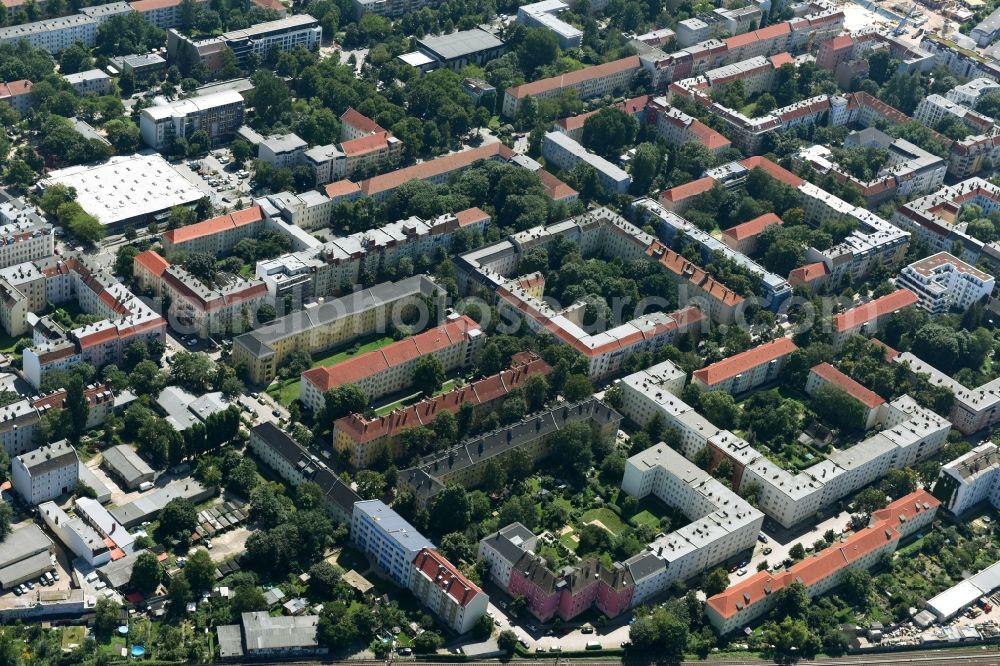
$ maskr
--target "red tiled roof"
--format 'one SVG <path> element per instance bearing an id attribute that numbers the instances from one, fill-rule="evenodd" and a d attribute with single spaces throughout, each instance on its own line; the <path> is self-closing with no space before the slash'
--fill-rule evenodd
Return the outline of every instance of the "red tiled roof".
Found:
<path id="1" fill-rule="evenodd" d="M 764 157 L 758 156 L 754 156 L 741 161 L 741 164 L 748 169 L 761 168 L 772 177 L 793 187 L 798 187 L 806 181 L 786 169 Z"/>
<path id="2" fill-rule="evenodd" d="M 738 241 L 757 235 L 762 232 L 768 227 L 772 225 L 783 225 L 783 221 L 778 216 L 773 213 L 767 213 L 744 223 L 739 224 L 726 230 L 723 233 Z"/>
<path id="3" fill-rule="evenodd" d="M 360 183 L 360 190 L 369 196 L 395 188 L 411 180 L 424 180 L 466 168 L 478 160 L 498 158 L 508 161 L 514 153 L 500 142 L 451 154 L 365 180 Z"/>
<path id="4" fill-rule="evenodd" d="M 78 340 L 81 349 L 83 349 L 107 343 L 118 338 L 119 334 L 117 328 L 113 326 L 109 326 L 93 333 L 81 335 Z"/>
<path id="5" fill-rule="evenodd" d="M 361 189 L 359 185 L 349 180 L 345 179 L 325 185 L 324 191 L 327 196 L 332 199 L 338 197 L 352 195 L 350 194 L 360 193 Z"/>
<path id="6" fill-rule="evenodd" d="M 625 58 L 552 77 L 529 83 L 524 84 L 507 89 L 506 93 L 519 100 L 529 95 L 535 95 L 579 84 L 587 81 L 613 75 L 631 69 L 637 69 L 641 66 L 639 56 L 630 56 Z"/>
<path id="7" fill-rule="evenodd" d="M 287 11 L 285 5 L 278 0 L 253 0 L 254 4 L 258 6 L 282 13 Z"/>
<path id="8" fill-rule="evenodd" d="M 173 7 L 181 5 L 184 0 L 137 0 L 137 1 L 129 3 L 130 7 L 137 12 L 143 12 L 152 11 L 169 7 Z"/>
<path id="9" fill-rule="evenodd" d="M 845 540 L 799 562 L 783 572 L 777 573 L 762 571 L 728 588 L 723 592 L 709 598 L 705 603 L 722 618 L 730 618 L 746 607 L 758 603 L 797 581 L 809 588 L 878 549 L 888 542 L 897 541 L 900 537 L 899 524 L 911 517 L 926 510 L 935 510 L 941 502 L 925 490 L 921 489 L 900 499 L 872 515 L 869 526 L 857 531 Z"/>
<path id="10" fill-rule="evenodd" d="M 260 207 L 255 205 L 245 209 L 206 220 L 180 228 L 166 231 L 163 235 L 164 240 L 176 244 L 219 233 L 254 222 L 263 220 L 263 213 Z"/>
<path id="11" fill-rule="evenodd" d="M 790 338 L 782 337 L 717 362 L 698 370 L 694 372 L 694 376 L 708 386 L 712 386 L 731 377 L 792 353 L 798 348 Z"/>
<path id="12" fill-rule="evenodd" d="M 797 268 L 790 271 L 788 278 L 793 285 L 809 283 L 821 277 L 829 275 L 829 271 L 823 262 L 815 262 Z"/>
<path id="13" fill-rule="evenodd" d="M 472 207 L 455 213 L 455 216 L 458 223 L 459 227 L 464 227 L 482 221 L 488 221 L 492 218 L 488 213 L 477 207 Z"/>
<path id="14" fill-rule="evenodd" d="M 445 349 L 467 338 L 470 331 L 479 330 L 479 325 L 467 315 L 416 335 L 329 366 L 313 368 L 302 373 L 302 380 L 311 384 L 323 393 L 333 388 L 360 381 L 377 373 L 416 359 Z"/>
<path id="15" fill-rule="evenodd" d="M 812 367 L 811 371 L 825 381 L 838 387 L 870 409 L 874 409 L 885 402 L 883 398 L 865 387 L 830 364 L 825 362 Z"/>
<path id="16" fill-rule="evenodd" d="M 918 300 L 917 296 L 907 289 L 900 289 L 894 292 L 842 313 L 834 316 L 833 320 L 836 331 L 841 333 L 859 326 L 862 324 L 888 314 L 905 307 L 915 304 Z"/>
<path id="17" fill-rule="evenodd" d="M 31 93 L 33 89 L 33 83 L 29 80 L 18 80 L 5 83 L 0 83 L 0 99 L 9 98 Z"/>
<path id="18" fill-rule="evenodd" d="M 578 192 L 573 188 L 554 175 L 543 168 L 535 172 L 548 197 L 554 201 L 561 201 L 565 199 L 571 199 L 578 196 Z"/>
<path id="19" fill-rule="evenodd" d="M 432 581 L 437 586 L 463 607 L 467 606 L 477 594 L 483 593 L 481 589 L 467 578 L 453 565 L 445 558 L 436 551 L 424 547 L 417 555 L 414 561 L 415 567 Z"/>
<path id="20" fill-rule="evenodd" d="M 388 134 L 384 131 L 343 142 L 340 147 L 343 153 L 349 157 L 362 155 L 387 148 L 389 144 L 388 139 Z"/>
<path id="21" fill-rule="evenodd" d="M 716 181 L 710 177 L 705 177 L 682 184 L 661 192 L 660 197 L 660 201 L 665 203 L 670 202 L 675 203 L 702 194 L 711 190 Z"/>
<path id="22" fill-rule="evenodd" d="M 518 352 L 512 357 L 511 368 L 411 406 L 368 421 L 362 414 L 352 414 L 337 420 L 334 425 L 335 430 L 348 433 L 355 442 L 361 443 L 370 442 L 383 437 L 393 437 L 406 429 L 430 423 L 439 412 L 446 411 L 456 413 L 463 404 L 481 405 L 491 403 L 524 384 L 531 374 L 549 374 L 553 369 L 534 352 Z"/>
<path id="23" fill-rule="evenodd" d="M 61 389 L 32 401 L 31 405 L 36 409 L 55 408 L 62 408 L 66 400 L 67 392 L 65 389 Z M 85 389 L 85 395 L 88 400 L 88 405 L 92 409 L 101 403 L 109 402 L 113 397 L 110 392 L 110 387 L 106 384 L 102 384 Z M 105 391 L 109 392 L 107 396 L 102 395 Z M 97 397 L 101 394 L 101 400 Z"/>
<path id="24" fill-rule="evenodd" d="M 853 46 L 854 40 L 850 36 L 842 35 L 838 35 L 828 42 L 833 49 L 838 50 Z"/>
<path id="25" fill-rule="evenodd" d="M 731 144 L 730 140 L 720 133 L 706 125 L 699 120 L 695 119 L 687 128 L 688 132 L 695 136 L 702 145 L 713 151 L 730 146 Z"/>
<path id="26" fill-rule="evenodd" d="M 135 256 L 133 260 L 135 265 L 140 266 L 156 278 L 161 277 L 163 273 L 170 264 L 163 257 L 153 250 L 147 250 Z"/>
<path id="27" fill-rule="evenodd" d="M 341 123 L 349 126 L 360 132 L 371 133 L 383 132 L 386 131 L 373 120 L 362 114 L 352 107 L 348 107 L 348 109 L 341 115 L 340 119 Z"/>

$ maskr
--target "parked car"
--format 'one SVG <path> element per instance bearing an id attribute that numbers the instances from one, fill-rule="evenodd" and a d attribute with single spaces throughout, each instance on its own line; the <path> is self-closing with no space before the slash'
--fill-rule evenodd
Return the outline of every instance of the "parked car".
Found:
<path id="1" fill-rule="evenodd" d="M 773 553 L 773 549 L 769 547 L 765 547 L 762 551 L 764 555 L 769 555 L 772 551 Z"/>
<path id="2" fill-rule="evenodd" d="M 747 574 L 747 570 L 745 569 L 740 569 L 737 573 L 738 576 L 744 576 Z"/>

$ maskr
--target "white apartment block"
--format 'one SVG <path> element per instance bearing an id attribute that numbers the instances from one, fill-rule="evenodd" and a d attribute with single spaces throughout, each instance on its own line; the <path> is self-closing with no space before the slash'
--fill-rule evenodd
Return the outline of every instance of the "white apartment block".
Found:
<path id="1" fill-rule="evenodd" d="M 912 372 L 926 375 L 933 384 L 950 389 L 956 398 L 949 417 L 954 427 L 964 434 L 971 434 L 979 430 L 990 427 L 1000 421 L 1000 377 L 975 388 L 966 387 L 953 378 L 907 351 L 894 357 L 893 361 L 897 363 L 907 363 Z"/>
<path id="2" fill-rule="evenodd" d="M 577 163 L 584 162 L 592 167 L 596 172 L 602 187 L 609 193 L 625 193 L 631 184 L 631 177 L 627 172 L 602 157 L 588 151 L 579 143 L 561 132 L 547 132 L 544 138 L 543 145 L 543 154 L 547 162 L 555 165 L 561 170 L 571 170 Z"/>
<path id="3" fill-rule="evenodd" d="M 521 523 L 515 522 L 485 537 L 479 543 L 478 558 L 485 560 L 489 566 L 489 576 L 502 589 L 507 590 L 512 570 L 525 551 L 534 552 L 537 546 L 537 536 Z"/>
<path id="4" fill-rule="evenodd" d="M 986 502 L 995 507 L 1000 505 L 1000 450 L 995 443 L 986 442 L 942 467 L 932 492 L 942 503 L 947 510 L 956 516 L 961 515 L 982 502 Z"/>
<path id="5" fill-rule="evenodd" d="M 83 559 L 92 567 L 96 567 L 111 561 L 111 551 L 101 536 L 95 529 L 78 517 L 71 517 L 51 500 L 38 505 L 38 512 L 48 527 L 75 556 Z"/>
<path id="6" fill-rule="evenodd" d="M 951 101 L 971 109 L 975 107 L 981 96 L 988 93 L 1000 90 L 1000 83 L 994 80 L 983 77 L 979 77 L 953 88 L 946 93 L 945 97 Z"/>
<path id="7" fill-rule="evenodd" d="M 190 139 L 195 132 L 202 130 L 207 132 L 213 146 L 230 138 L 243 123 L 245 104 L 243 97 L 237 91 L 223 91 L 203 96 L 179 100 L 166 104 L 143 109 L 140 114 L 140 130 L 144 143 L 154 149 L 160 151 L 169 149 L 177 138 Z"/>
<path id="8" fill-rule="evenodd" d="M 269 137 L 258 145 L 258 159 L 276 168 L 293 168 L 303 163 L 305 159 L 305 151 L 308 143 L 293 133 Z"/>
<path id="9" fill-rule="evenodd" d="M 464 634 L 473 629 L 479 618 L 486 614 L 489 600 L 488 596 L 445 558 L 431 548 L 424 547 L 416 556 L 412 564 L 413 570 L 410 587 L 415 597 L 434 612 L 450 628 L 458 634 Z"/>
<path id="10" fill-rule="evenodd" d="M 92 69 L 76 73 L 65 75 L 64 78 L 69 85 L 80 95 L 104 95 L 109 93 L 113 88 L 111 76 L 99 69 Z"/>
<path id="11" fill-rule="evenodd" d="M 667 589 L 672 582 L 687 579 L 708 570 L 743 550 L 753 548 L 766 516 L 718 481 L 662 442 L 633 456 L 627 461 L 622 484 L 622 491 L 640 499 L 651 493 L 670 506 L 677 507 L 693 522 L 671 533 L 660 536 L 650 544 L 644 552 L 624 562 L 636 582 L 631 605 L 638 605 Z"/>
<path id="12" fill-rule="evenodd" d="M 440 360 L 445 373 L 472 365 L 476 360 L 484 342 L 485 335 L 475 321 L 464 315 L 453 315 L 445 324 L 364 354 L 356 356 L 334 365 L 310 369 L 302 373 L 300 387 L 300 401 L 316 415 L 325 403 L 324 396 L 327 391 L 351 383 L 365 393 L 370 402 L 412 386 L 413 370 L 425 356 L 433 356 Z"/>
<path id="13" fill-rule="evenodd" d="M 991 256 L 996 253 L 995 244 L 988 245 L 966 234 L 967 223 L 959 221 L 963 207 L 972 204 L 982 209 L 984 217 L 1000 209 L 1000 189 L 985 179 L 974 177 L 953 185 L 947 185 L 933 193 L 907 203 L 896 210 L 892 219 L 894 224 L 926 242 L 934 251 L 953 252 L 957 243 L 964 249 L 960 259 L 974 265 L 983 256 Z"/>
<path id="14" fill-rule="evenodd" d="M 232 49 L 241 65 L 245 65 L 251 53 L 263 58 L 270 52 L 289 52 L 300 46 L 309 51 L 317 51 L 322 41 L 322 29 L 317 19 L 308 14 L 294 14 L 272 21 L 256 24 L 248 28 L 233 30 L 222 35 L 221 39 Z"/>
<path id="15" fill-rule="evenodd" d="M 79 461 L 75 449 L 64 440 L 40 447 L 33 451 L 12 458 L 12 480 L 14 489 L 29 505 L 33 506 L 71 492 L 79 479 Z"/>
<path id="16" fill-rule="evenodd" d="M 907 288 L 918 297 L 920 306 L 932 314 L 944 314 L 953 309 L 964 311 L 977 302 L 984 302 L 992 293 L 995 286 L 995 278 L 946 252 L 941 252 L 912 263 L 902 270 L 896 280 L 897 285 Z"/>
<path id="17" fill-rule="evenodd" d="M 61 52 L 79 40 L 88 48 L 92 48 L 96 42 L 96 34 L 99 21 L 82 13 L 36 22 L 0 28 L 0 44 L 15 43 L 25 40 L 33 47 L 47 51 L 51 54 Z"/>
<path id="18" fill-rule="evenodd" d="M 568 9 L 569 5 L 561 0 L 544 0 L 519 7 L 517 13 L 517 22 L 526 26 L 545 29 L 551 31 L 556 37 L 562 50 L 581 47 L 583 34 L 581 30 L 557 17 L 558 14 Z"/>
<path id="19" fill-rule="evenodd" d="M 31 210 L 16 211 L 9 203 L 0 204 L 0 268 L 5 268 L 53 256 L 55 246 L 53 228 Z"/>
<path id="20" fill-rule="evenodd" d="M 857 530 L 844 540 L 809 556 L 786 570 L 778 572 L 762 571 L 742 580 L 707 600 L 705 607 L 706 615 L 714 628 L 723 635 L 739 630 L 774 608 L 779 591 L 795 582 L 802 582 L 809 597 L 819 596 L 842 584 L 848 572 L 855 570 L 867 570 L 877 565 L 885 554 L 894 552 L 902 540 L 930 526 L 941 503 L 928 492 L 922 489 L 903 497 L 873 514 L 868 525 Z"/>
<path id="21" fill-rule="evenodd" d="M 907 395 L 879 408 L 879 418 L 882 428 L 878 434 L 848 449 L 836 453 L 806 470 L 795 475 L 777 466 L 742 439 L 713 425 L 678 397 L 685 374 L 668 361 L 623 378 L 619 384 L 623 390 L 622 412 L 637 423 L 645 424 L 658 413 L 666 426 L 677 429 L 681 436 L 681 451 L 691 460 L 706 445 L 732 461 L 741 491 L 752 484 L 758 485 L 758 508 L 784 526 L 789 527 L 810 517 L 829 504 L 879 479 L 890 469 L 909 466 L 936 453 L 945 443 L 951 424 L 945 419 L 919 406 Z"/>
<path id="22" fill-rule="evenodd" d="M 788 356 L 798 348 L 790 339 L 782 337 L 709 365 L 694 372 L 692 381 L 706 390 L 717 390 L 736 395 L 743 393 L 763 384 L 776 379 Z"/>

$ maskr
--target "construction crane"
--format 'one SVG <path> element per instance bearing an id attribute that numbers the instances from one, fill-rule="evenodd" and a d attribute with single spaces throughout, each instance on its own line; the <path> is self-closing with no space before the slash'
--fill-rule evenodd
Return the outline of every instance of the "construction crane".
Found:
<path id="1" fill-rule="evenodd" d="M 917 9 L 917 4 L 913 3 L 910 9 L 905 16 L 901 19 L 899 23 L 893 31 L 893 36 L 898 36 L 902 34 L 905 30 L 906 24 L 913 13 Z"/>

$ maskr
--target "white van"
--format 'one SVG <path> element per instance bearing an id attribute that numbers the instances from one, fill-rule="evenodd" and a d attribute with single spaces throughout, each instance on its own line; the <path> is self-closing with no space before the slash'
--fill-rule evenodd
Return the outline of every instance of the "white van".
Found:
<path id="1" fill-rule="evenodd" d="M 145 481 L 147 482 L 142 482 L 139 486 L 139 491 L 143 492 L 147 491 L 153 488 L 154 486 L 153 482 L 149 481 Z"/>

